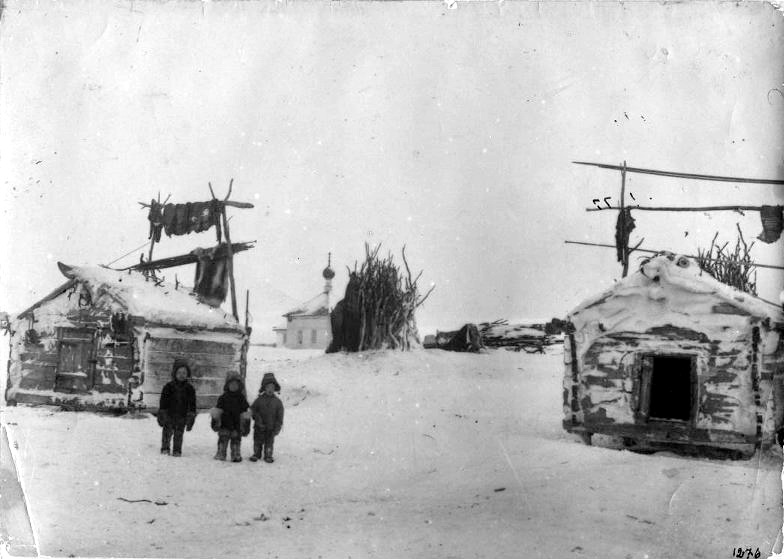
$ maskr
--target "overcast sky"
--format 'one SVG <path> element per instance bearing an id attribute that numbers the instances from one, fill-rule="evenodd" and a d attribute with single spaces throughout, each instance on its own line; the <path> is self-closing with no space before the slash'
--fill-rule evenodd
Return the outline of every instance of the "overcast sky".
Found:
<path id="1" fill-rule="evenodd" d="M 207 200 L 209 180 L 221 197 L 234 177 L 232 199 L 255 203 L 255 209 L 230 211 L 232 241 L 258 240 L 256 248 L 235 257 L 239 293 L 249 288 L 257 329 L 268 331 L 290 300 L 303 301 L 320 292 L 327 253 L 332 253 L 337 301 L 346 285 L 346 267 L 363 258 L 364 243 L 381 243 L 399 259 L 403 244 L 424 291 L 433 282 L 437 288 L 418 315 L 422 333 L 459 327 L 464 321 L 560 316 L 621 276 L 614 250 L 564 245 L 565 239 L 613 243 L 616 212 L 585 213 L 593 198 L 618 197 L 620 174 L 571 164 L 579 160 L 730 176 L 783 179 L 784 27 L 780 14 L 767 4 L 699 3 L 503 2 L 461 3 L 454 10 L 439 2 L 23 2 L 7 1 L 0 36 L 2 213 L 0 265 L 0 309 L 19 312 L 63 282 L 55 263 L 107 264 L 147 240 L 147 213 L 136 202 L 170 194 L 172 202 Z M 758 213 L 666 214 L 637 211 L 632 243 L 645 236 L 645 247 L 693 254 L 720 230 L 720 239 L 734 242 L 736 222 L 749 240 L 761 232 Z M 641 203 L 654 205 L 783 204 L 783 188 L 629 175 L 627 189 Z M 160 258 L 214 243 L 214 232 L 164 240 L 154 251 Z M 760 296 L 777 301 L 784 274 L 759 271 Z M 758 262 L 782 264 L 782 242 L 754 247 Z M 178 279 L 191 283 L 193 269 L 180 269 Z M 137 262 L 141 248 L 116 266 Z"/>

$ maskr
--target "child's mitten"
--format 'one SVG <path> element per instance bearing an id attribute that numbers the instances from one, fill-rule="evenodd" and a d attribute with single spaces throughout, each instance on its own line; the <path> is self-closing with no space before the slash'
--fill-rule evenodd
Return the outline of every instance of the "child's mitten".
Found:
<path id="1" fill-rule="evenodd" d="M 187 431 L 191 431 L 194 425 L 196 417 L 196 414 L 192 412 L 189 412 L 186 417 L 186 429 Z"/>
<path id="2" fill-rule="evenodd" d="M 209 412 L 211 419 L 211 429 L 217 433 L 221 428 L 221 418 L 223 410 L 216 408 L 210 408 Z"/>
<path id="3" fill-rule="evenodd" d="M 250 434 L 251 420 L 252 416 L 250 412 L 246 411 L 241 414 L 241 435 L 246 436 Z"/>

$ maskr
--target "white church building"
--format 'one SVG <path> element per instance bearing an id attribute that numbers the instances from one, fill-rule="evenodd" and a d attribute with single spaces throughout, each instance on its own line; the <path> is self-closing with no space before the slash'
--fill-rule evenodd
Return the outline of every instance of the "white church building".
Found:
<path id="1" fill-rule="evenodd" d="M 276 346 L 292 349 L 327 349 L 332 337 L 330 318 L 330 304 L 329 297 L 332 287 L 331 282 L 335 275 L 328 259 L 328 266 L 322 271 L 322 276 L 326 281 L 322 292 L 282 315 L 286 320 L 286 326 L 272 328 L 276 335 Z"/>

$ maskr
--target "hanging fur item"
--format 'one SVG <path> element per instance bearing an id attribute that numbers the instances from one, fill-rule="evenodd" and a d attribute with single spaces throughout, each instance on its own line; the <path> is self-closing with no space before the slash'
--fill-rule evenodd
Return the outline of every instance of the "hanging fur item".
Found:
<path id="1" fill-rule="evenodd" d="M 150 208 L 148 216 L 148 220 L 150 221 L 150 230 L 148 238 L 152 239 L 156 243 L 160 241 L 163 228 L 163 205 L 152 199 L 150 204 Z"/>
<path id="2" fill-rule="evenodd" d="M 630 235 L 635 227 L 635 221 L 631 214 L 631 208 L 625 208 L 621 211 L 619 211 L 616 228 L 615 238 L 616 242 L 617 258 L 618 262 L 624 262 L 624 258 L 628 249 Z"/>
<path id="3" fill-rule="evenodd" d="M 212 306 L 218 307 L 226 298 L 228 287 L 228 258 L 224 256 L 216 256 L 217 247 L 210 249 L 196 249 L 192 251 L 198 258 L 194 283 L 194 291 L 202 301 Z"/>
<path id="4" fill-rule="evenodd" d="M 773 243 L 779 239 L 784 228 L 784 223 L 783 210 L 782 206 L 765 206 L 763 205 L 760 210 L 760 215 L 763 228 L 762 232 L 757 238 L 766 243 Z"/>
<path id="5" fill-rule="evenodd" d="M 207 230 L 214 225 L 218 228 L 220 237 L 220 220 L 222 208 L 220 201 L 214 200 L 206 202 L 191 202 L 180 204 L 167 204 L 159 206 L 160 220 L 161 226 L 168 236 L 202 232 Z"/>

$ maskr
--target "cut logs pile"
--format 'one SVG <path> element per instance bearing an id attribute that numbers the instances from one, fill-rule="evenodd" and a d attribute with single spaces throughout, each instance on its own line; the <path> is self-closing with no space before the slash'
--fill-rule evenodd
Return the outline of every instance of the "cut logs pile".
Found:
<path id="1" fill-rule="evenodd" d="M 546 345 L 550 345 L 559 341 L 558 337 L 548 335 L 542 330 L 526 325 L 519 325 L 509 324 L 508 320 L 503 319 L 492 322 L 479 324 L 479 330 L 485 347 L 502 347 L 516 351 L 525 351 L 529 353 L 543 352 Z"/>
<path id="2" fill-rule="evenodd" d="M 420 344 L 415 317 L 415 311 L 427 298 L 434 287 L 420 297 L 417 283 L 423 272 L 413 278 L 405 255 L 405 245 L 402 250 L 402 257 L 405 268 L 405 273 L 395 264 L 390 253 L 384 260 L 378 257 L 380 245 L 372 249 L 365 243 L 366 258 L 359 270 L 354 272 L 359 282 L 360 310 L 359 351 L 386 348 L 408 350 Z"/>

